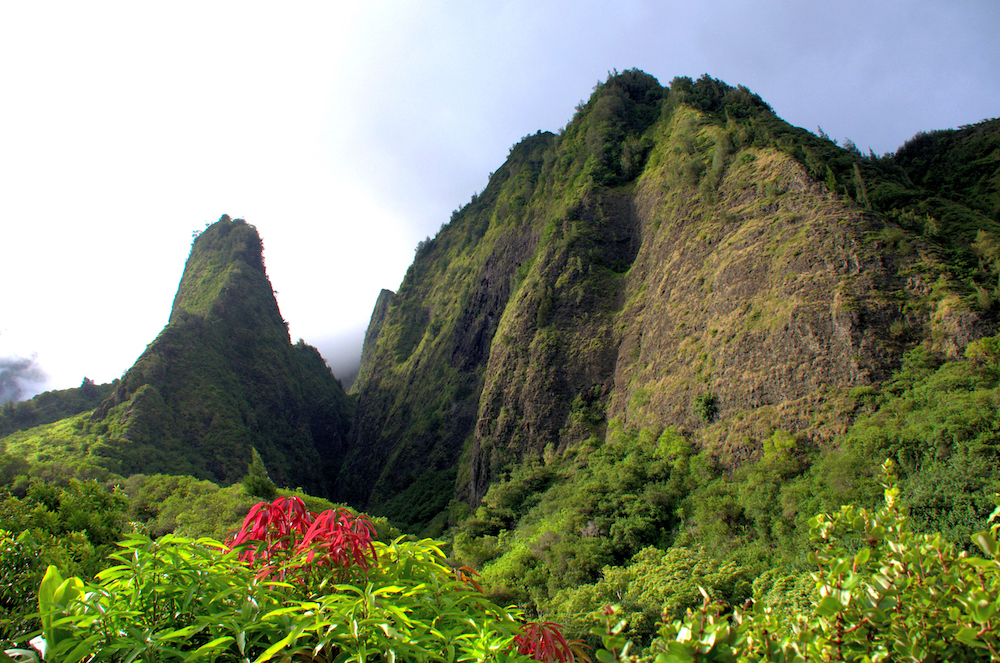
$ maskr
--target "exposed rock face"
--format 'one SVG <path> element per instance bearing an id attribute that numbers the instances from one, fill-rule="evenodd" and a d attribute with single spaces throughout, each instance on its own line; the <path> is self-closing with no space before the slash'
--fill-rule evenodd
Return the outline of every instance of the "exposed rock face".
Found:
<path id="1" fill-rule="evenodd" d="M 426 487 L 453 480 L 455 498 L 475 504 L 495 479 L 519 461 L 558 452 L 587 437 L 603 438 L 606 421 L 615 417 L 638 427 L 678 426 L 702 445 L 714 445 L 723 462 L 740 463 L 777 425 L 819 442 L 847 424 L 851 412 L 818 412 L 827 396 L 884 380 L 906 349 L 922 342 L 941 353 L 956 352 L 990 324 L 956 296 L 933 243 L 896 225 L 895 217 L 873 211 L 889 200 L 923 196 L 897 167 L 883 166 L 784 123 L 750 92 L 713 81 L 677 79 L 668 91 L 642 72 L 626 72 L 602 85 L 561 136 L 538 134 L 519 143 L 486 188 L 419 252 L 402 285 L 387 307 L 381 298 L 356 390 L 358 413 L 339 485 L 341 498 L 416 523 Z"/>
<path id="2" fill-rule="evenodd" d="M 621 332 L 609 416 L 621 416 L 640 426 L 658 426 L 664 421 L 694 429 L 701 425 L 692 402 L 704 394 L 711 395 L 719 419 L 771 406 L 786 405 L 828 390 L 871 384 L 886 377 L 903 348 L 889 330 L 901 316 L 900 306 L 888 296 L 905 285 L 897 274 L 904 261 L 876 237 L 885 226 L 882 220 L 810 181 L 801 166 L 785 155 L 771 151 L 746 150 L 741 164 L 732 164 L 721 179 L 711 207 L 669 196 L 651 172 L 638 185 L 636 195 L 644 234 L 640 253 L 625 285 L 626 304 L 617 317 Z M 766 182 L 775 193 L 769 197 L 756 192 Z"/>
<path id="3" fill-rule="evenodd" d="M 492 177 L 489 187 L 419 252 L 399 291 L 392 297 L 373 347 L 367 346 L 361 372 L 353 390 L 359 406 L 348 450 L 334 497 L 377 510 L 393 498 L 399 503 L 397 517 L 404 523 L 412 514 L 417 493 L 426 493 L 430 486 L 446 486 L 445 506 L 456 482 L 457 460 L 467 453 L 476 419 L 484 368 L 493 344 L 495 332 L 517 280 L 531 258 L 540 232 L 529 223 L 521 223 L 524 208 L 542 167 L 542 155 L 555 136 L 540 133 L 515 146 L 506 165 Z"/>
<path id="4" fill-rule="evenodd" d="M 261 242 L 255 228 L 225 216 L 196 238 L 174 301 L 169 323 L 121 380 L 113 394 L 94 412 L 93 419 L 107 426 L 111 447 L 107 453 L 127 473 L 187 473 L 228 484 L 243 477 L 251 457 L 251 447 L 257 448 L 273 479 L 281 485 L 300 486 L 318 493 L 327 492 L 342 455 L 351 417 L 350 401 L 316 349 L 303 343 L 292 345 L 264 268 Z"/>

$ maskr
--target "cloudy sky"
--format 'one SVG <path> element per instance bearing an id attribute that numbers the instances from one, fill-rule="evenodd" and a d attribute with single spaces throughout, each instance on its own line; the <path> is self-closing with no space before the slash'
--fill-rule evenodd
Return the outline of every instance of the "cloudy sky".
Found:
<path id="1" fill-rule="evenodd" d="M 255 225 L 264 240 L 267 269 L 292 335 L 318 347 L 338 374 L 346 373 L 360 351 L 360 339 L 380 288 L 397 289 L 419 240 L 434 234 L 454 209 L 483 189 L 514 143 L 537 130 L 559 131 L 608 71 L 639 67 L 666 84 L 675 76 L 708 74 L 759 93 L 786 121 L 880 153 L 892 151 L 918 131 L 953 127 L 1000 115 L 1000 4 L 994 0 L 845 0 L 819 3 L 799 0 L 521 1 L 212 2 L 6 2 L 0 13 L 0 399 L 78 385 L 85 376 L 102 383 L 120 376 L 164 326 L 194 232 L 226 213 Z"/>

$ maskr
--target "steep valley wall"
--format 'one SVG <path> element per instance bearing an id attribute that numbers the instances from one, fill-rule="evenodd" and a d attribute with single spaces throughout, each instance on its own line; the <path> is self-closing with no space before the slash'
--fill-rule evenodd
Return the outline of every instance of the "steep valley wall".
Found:
<path id="1" fill-rule="evenodd" d="M 884 177 L 869 164 L 783 122 L 746 89 L 719 88 L 704 102 L 698 85 L 677 84 L 666 90 L 640 72 L 629 72 L 600 86 L 561 135 L 536 134 L 520 142 L 487 187 L 419 252 L 399 291 L 378 308 L 379 332 L 367 338 L 361 377 L 353 389 L 358 409 L 339 483 L 342 498 L 414 524 L 444 514 L 452 498 L 476 504 L 492 482 L 520 461 L 560 452 L 586 438 L 601 438 L 610 419 L 653 429 L 675 426 L 702 446 L 712 445 L 722 462 L 737 464 L 753 456 L 764 437 L 781 427 L 815 445 L 827 442 L 851 420 L 851 407 L 842 394 L 886 379 L 905 350 L 921 342 L 952 355 L 989 328 L 982 316 L 961 302 L 933 245 L 873 210 L 866 192 Z M 844 162 L 819 162 L 823 148 Z"/>

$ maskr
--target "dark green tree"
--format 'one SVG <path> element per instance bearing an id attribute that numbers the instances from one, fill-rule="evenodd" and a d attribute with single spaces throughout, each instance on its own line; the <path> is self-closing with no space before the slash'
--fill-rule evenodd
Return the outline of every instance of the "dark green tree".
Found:
<path id="1" fill-rule="evenodd" d="M 251 447 L 252 455 L 252 459 L 248 467 L 247 475 L 243 478 L 242 483 L 247 494 L 256 497 L 269 501 L 273 499 L 276 493 L 277 489 L 275 485 L 269 476 L 262 460 L 256 449 Z"/>

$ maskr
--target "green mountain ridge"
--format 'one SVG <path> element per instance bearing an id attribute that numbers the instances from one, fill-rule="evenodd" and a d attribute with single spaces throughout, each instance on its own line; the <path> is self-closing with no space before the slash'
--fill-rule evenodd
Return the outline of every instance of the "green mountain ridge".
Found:
<path id="1" fill-rule="evenodd" d="M 241 479 L 256 448 L 276 482 L 321 494 L 328 493 L 351 421 L 352 403 L 317 351 L 303 342 L 292 345 L 264 268 L 261 241 L 255 229 L 241 220 L 224 216 L 195 239 L 177 291 L 168 324 L 92 413 L 74 417 L 70 426 L 56 424 L 35 434 L 83 456 L 88 464 L 124 476 L 141 473 L 188 475 L 227 484 Z M 19 436 L 8 438 L 7 451 L 18 452 Z M 52 455 L 34 445 L 33 460 Z"/>
<path id="2" fill-rule="evenodd" d="M 121 380 L 114 394 L 95 411 L 93 419 L 121 432 L 116 455 L 131 472 L 168 471 L 172 453 L 197 458 L 182 473 L 229 483 L 242 476 L 250 459 L 250 447 L 256 448 L 276 481 L 284 485 L 298 485 L 316 493 L 325 493 L 350 424 L 350 402 L 316 350 L 303 343 L 292 345 L 265 272 L 260 239 L 255 230 L 244 222 L 224 217 L 196 238 L 174 301 L 168 325 Z"/>
<path id="3" fill-rule="evenodd" d="M 8 400 L 0 411 L 0 437 L 19 431 L 50 423 L 94 409 L 108 396 L 113 388 L 111 383 L 98 385 L 85 377 L 80 387 L 44 392 L 30 399 L 16 403 Z"/>
<path id="4" fill-rule="evenodd" d="M 491 484 L 526 462 L 557 454 L 591 438 L 602 440 L 609 421 L 660 430 L 673 425 L 732 469 L 760 455 L 762 442 L 779 428 L 800 436 L 805 447 L 828 444 L 855 419 L 850 390 L 877 386 L 898 368 L 904 352 L 920 345 L 943 357 L 957 358 L 969 342 L 994 332 L 996 321 L 991 302 L 974 301 L 973 293 L 997 282 L 990 269 L 976 268 L 978 232 L 997 233 L 990 178 L 997 176 L 996 122 L 932 137 L 950 149 L 980 154 L 977 185 L 961 192 L 939 176 L 919 173 L 910 143 L 897 156 L 867 157 L 785 123 L 756 95 L 709 78 L 675 79 L 667 89 L 642 71 L 611 75 L 559 136 L 542 132 L 520 141 L 485 189 L 420 249 L 398 292 L 380 299 L 377 331 L 366 338 L 361 374 L 352 388 L 358 411 L 342 470 L 339 497 L 405 522 L 429 522 L 413 513 L 448 515 L 444 487 L 452 482 L 454 503 L 478 504 Z"/>

